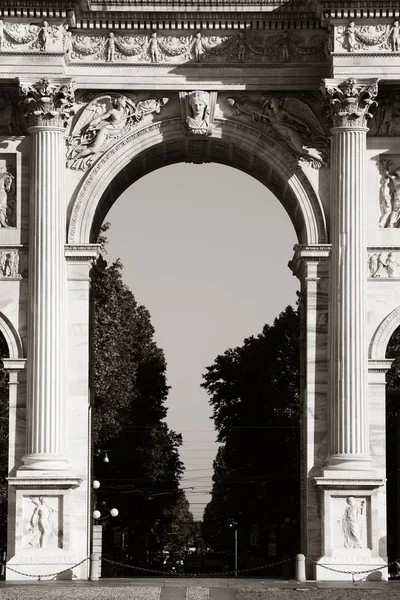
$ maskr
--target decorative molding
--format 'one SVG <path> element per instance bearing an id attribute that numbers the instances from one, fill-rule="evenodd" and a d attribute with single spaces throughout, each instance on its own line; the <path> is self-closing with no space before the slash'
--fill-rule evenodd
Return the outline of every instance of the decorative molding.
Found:
<path id="1" fill-rule="evenodd" d="M 319 488 L 328 489 L 340 489 L 347 490 L 351 489 L 356 490 L 375 489 L 384 485 L 385 481 L 383 478 L 367 477 L 363 476 L 358 478 L 355 473 L 349 473 L 349 478 L 335 477 L 314 477 L 314 485 Z"/>
<path id="2" fill-rule="evenodd" d="M 51 80 L 44 78 L 40 82 L 33 84 L 29 82 L 20 81 L 20 106 L 29 127 L 38 126 L 62 128 L 66 128 L 72 115 L 74 114 L 73 103 L 74 105 L 74 83 L 71 79 Z"/>
<path id="3" fill-rule="evenodd" d="M 67 244 L 65 246 L 65 257 L 68 262 L 92 262 L 97 260 L 100 254 L 101 244 L 81 244 L 77 245 Z"/>
<path id="4" fill-rule="evenodd" d="M 386 348 L 393 333 L 400 325 L 400 306 L 396 308 L 384 318 L 378 326 L 373 335 L 370 344 L 369 343 L 368 355 L 370 359 L 381 360 L 386 358 Z"/>
<path id="5" fill-rule="evenodd" d="M 64 27 L 63 38 L 63 49 L 67 62 L 76 63 L 83 61 L 87 63 L 97 62 L 118 64 L 125 62 L 132 64 L 180 64 L 195 63 L 205 64 L 256 63 L 263 64 L 276 63 L 281 65 L 286 63 L 303 62 L 311 63 L 326 62 L 328 37 L 325 31 L 296 32 L 268 33 L 257 30 L 243 31 L 233 34 L 221 35 L 218 30 L 204 34 L 200 31 L 194 32 L 180 32 L 175 34 L 159 33 L 155 31 L 149 34 L 136 32 L 120 34 L 113 31 L 104 34 L 73 32 Z"/>
<path id="6" fill-rule="evenodd" d="M 326 79 L 323 83 L 321 87 L 325 102 L 325 107 L 332 125 L 332 127 L 366 127 L 368 121 L 372 116 L 370 109 L 377 105 L 376 98 L 378 91 L 377 79 L 358 83 L 355 78 L 350 78 L 343 82 L 333 79 Z"/>
<path id="7" fill-rule="evenodd" d="M 27 359 L 25 358 L 3 358 L 2 360 L 4 369 L 7 371 L 16 371 L 25 370 L 26 368 Z"/>
<path id="8" fill-rule="evenodd" d="M 20 489 L 30 489 L 34 488 L 39 490 L 52 489 L 50 490 L 57 489 L 61 490 L 64 489 L 76 489 L 82 483 L 82 479 L 80 478 L 45 475 L 40 476 L 32 470 L 32 475 L 27 475 L 16 477 L 8 477 L 7 480 L 10 486 Z"/>
<path id="9" fill-rule="evenodd" d="M 390 369 L 394 359 L 369 359 L 368 362 L 368 372 L 371 373 L 385 373 Z"/>
<path id="10" fill-rule="evenodd" d="M 65 27 L 64 23 L 50 24 L 48 20 L 44 20 L 39 23 L 7 21 L 0 19 L 0 53 L 12 51 L 22 52 L 31 51 L 37 51 L 45 53 L 50 52 L 61 51 Z"/>

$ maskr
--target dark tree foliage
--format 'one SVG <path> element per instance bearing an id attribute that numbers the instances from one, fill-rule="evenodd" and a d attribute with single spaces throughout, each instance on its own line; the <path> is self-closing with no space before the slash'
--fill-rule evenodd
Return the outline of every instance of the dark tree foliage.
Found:
<path id="1" fill-rule="evenodd" d="M 9 403 L 8 376 L 2 365 L 2 359 L 9 357 L 8 347 L 4 337 L 0 332 L 0 541 L 5 541 L 6 537 L 7 521 L 7 483 L 6 478 L 8 474 L 8 417 Z"/>
<path id="2" fill-rule="evenodd" d="M 389 342 L 387 349 L 386 356 L 393 359 L 392 368 L 387 372 L 386 381 L 386 423 L 387 489 L 388 527 L 388 549 L 390 560 L 397 559 L 400 555 L 400 518 L 398 504 L 398 495 L 400 491 L 400 480 L 399 476 L 400 470 L 400 327 L 393 334 Z"/>
<path id="3" fill-rule="evenodd" d="M 300 331 L 298 311 L 289 306 L 281 313 L 272 326 L 265 325 L 261 334 L 245 339 L 243 345 L 219 355 L 205 373 L 203 386 L 209 394 L 219 441 L 222 443 L 214 463 L 212 499 L 206 508 L 203 526 L 203 537 L 216 551 L 232 548 L 232 532 L 227 529 L 227 517 L 238 521 L 242 557 L 267 556 L 271 541 L 279 530 L 279 552 L 298 550 L 299 492 L 300 469 L 299 464 L 299 383 Z"/>
<path id="4" fill-rule="evenodd" d="M 156 345 L 148 311 L 137 303 L 132 293 L 123 283 L 120 263 L 116 262 L 97 273 L 92 286 L 94 326 L 93 331 L 94 364 L 93 377 L 94 400 L 93 405 L 93 436 L 95 460 L 95 477 L 102 481 L 97 503 L 106 502 L 109 509 L 113 506 L 119 509 L 118 525 L 129 533 L 129 552 L 134 562 L 146 560 L 145 551 L 155 551 L 169 541 L 171 527 L 177 528 L 176 519 L 177 511 L 189 521 L 192 517 L 179 486 L 183 465 L 179 458 L 179 448 L 182 442 L 181 435 L 170 430 L 164 421 L 167 411 L 165 404 L 169 389 L 166 379 L 166 362 L 162 350 Z M 102 460 L 106 449 L 111 462 L 105 465 Z M 184 520 L 179 540 L 186 537 Z M 104 233 L 100 243 L 105 244 Z"/>

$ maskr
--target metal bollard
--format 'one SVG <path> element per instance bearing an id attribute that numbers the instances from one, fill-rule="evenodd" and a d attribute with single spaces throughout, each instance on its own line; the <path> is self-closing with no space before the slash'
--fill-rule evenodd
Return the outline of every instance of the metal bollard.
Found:
<path id="1" fill-rule="evenodd" d="M 303 554 L 299 554 L 297 555 L 296 556 L 296 580 L 301 583 L 306 582 L 305 556 Z"/>
<path id="2" fill-rule="evenodd" d="M 90 581 L 98 581 L 100 576 L 100 568 L 101 564 L 100 555 L 101 554 L 93 552 L 90 557 Z"/>

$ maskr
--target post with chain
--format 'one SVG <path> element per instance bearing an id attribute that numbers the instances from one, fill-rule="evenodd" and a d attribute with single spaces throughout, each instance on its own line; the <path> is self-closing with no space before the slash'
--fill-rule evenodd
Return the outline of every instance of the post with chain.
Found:
<path id="1" fill-rule="evenodd" d="M 306 581 L 305 556 L 302 554 L 297 554 L 296 557 L 296 579 L 297 581 L 302 583 Z"/>

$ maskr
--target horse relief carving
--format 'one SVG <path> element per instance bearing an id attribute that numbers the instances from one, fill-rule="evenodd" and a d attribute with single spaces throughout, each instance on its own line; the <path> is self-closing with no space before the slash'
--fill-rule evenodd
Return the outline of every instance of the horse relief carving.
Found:
<path id="1" fill-rule="evenodd" d="M 136 102 L 134 93 L 129 96 L 114 93 L 106 95 L 99 95 L 88 104 L 75 126 L 68 140 L 69 148 L 67 155 L 67 166 L 72 169 L 85 170 L 91 166 L 95 160 L 119 139 L 128 133 L 148 116 L 154 113 L 158 115 L 169 100 L 167 97 L 158 98 L 154 97 Z"/>
<path id="2" fill-rule="evenodd" d="M 326 163 L 328 155 L 328 141 L 321 124 L 312 110 L 304 101 L 292 97 L 286 98 L 279 94 L 263 94 L 257 102 L 244 97 L 228 98 L 227 102 L 233 110 L 236 117 L 243 115 L 250 119 L 255 125 L 263 128 L 267 134 L 272 136 L 283 142 L 298 159 L 307 161 L 313 166 L 317 168 Z"/>

